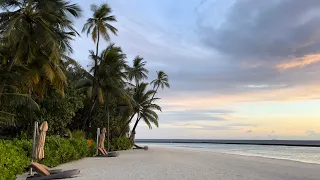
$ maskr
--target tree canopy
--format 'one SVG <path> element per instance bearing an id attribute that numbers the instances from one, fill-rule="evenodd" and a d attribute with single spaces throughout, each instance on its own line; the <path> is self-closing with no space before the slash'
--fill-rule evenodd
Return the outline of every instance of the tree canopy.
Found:
<path id="1" fill-rule="evenodd" d="M 5 0 L 0 2 L 0 37 L 1 41 L 0 46 L 0 136 L 16 137 L 22 132 L 31 133 L 32 123 L 36 121 L 48 121 L 50 127 L 48 134 L 61 135 L 69 132 L 82 130 L 86 132 L 87 136 L 93 136 L 97 127 L 109 127 L 109 134 L 111 138 L 123 136 L 130 131 L 129 125 L 134 117 L 137 118 L 131 132 L 136 132 L 136 128 L 141 119 L 150 128 L 154 125 L 159 127 L 159 120 L 158 113 L 161 112 L 161 107 L 155 103 L 160 99 L 157 95 L 158 88 L 170 87 L 167 75 L 162 71 L 157 71 L 157 79 L 147 83 L 149 71 L 146 66 L 147 61 L 138 55 L 133 60 L 132 67 L 128 63 L 127 57 L 120 46 L 110 42 L 112 38 L 111 34 L 117 35 L 116 18 L 112 13 L 111 7 L 106 3 L 99 5 L 91 5 L 92 16 L 88 18 L 81 31 L 91 37 L 95 45 L 88 53 L 88 62 L 93 61 L 92 66 L 84 68 L 75 60 L 71 58 L 73 51 L 71 43 L 77 35 L 81 35 L 76 30 L 74 23 L 74 18 L 81 18 L 82 11 L 79 5 L 71 1 L 61 0 Z M 100 37 L 107 42 L 108 46 L 101 46 Z"/>

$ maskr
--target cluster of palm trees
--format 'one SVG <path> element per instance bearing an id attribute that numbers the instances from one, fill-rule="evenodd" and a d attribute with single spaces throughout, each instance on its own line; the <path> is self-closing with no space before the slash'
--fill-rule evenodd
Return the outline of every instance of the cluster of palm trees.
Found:
<path id="1" fill-rule="evenodd" d="M 83 73 L 83 77 L 77 80 L 76 87 L 86 95 L 85 105 L 82 111 L 82 128 L 89 132 L 92 125 L 92 118 L 95 108 L 105 105 L 108 116 L 108 126 L 109 124 L 109 103 L 111 99 L 128 107 L 129 117 L 121 128 L 119 136 L 123 135 L 131 121 L 136 118 L 131 134 L 135 133 L 138 123 L 142 120 L 151 128 L 153 124 L 158 126 L 158 116 L 156 111 L 161 111 L 161 107 L 154 102 L 159 99 L 155 97 L 160 88 L 170 87 L 167 75 L 162 71 L 157 72 L 157 78 L 150 83 L 143 82 L 148 79 L 148 72 L 146 64 L 142 57 L 138 56 L 133 60 L 133 65 L 129 67 L 125 53 L 121 48 L 110 42 L 112 34 L 117 35 L 117 29 L 111 24 L 117 21 L 115 16 L 111 15 L 112 11 L 108 4 L 96 5 L 91 5 L 93 16 L 87 20 L 81 31 L 91 37 L 96 46 L 94 51 L 89 51 L 89 56 L 93 63 L 89 70 L 85 70 L 74 60 L 67 55 L 73 52 L 70 41 L 79 34 L 74 27 L 72 19 L 81 17 L 81 10 L 78 5 L 64 0 L 5 0 L 0 3 L 1 10 L 0 17 L 0 57 L 1 61 L 0 68 L 0 109 L 0 122 L 7 124 L 14 124 L 14 114 L 9 111 L 16 105 L 27 105 L 36 109 L 42 108 L 36 104 L 44 99 L 48 88 L 53 88 L 63 96 L 67 81 L 66 71 L 68 67 L 78 68 Z M 109 43 L 107 47 L 101 50 L 101 39 Z"/>

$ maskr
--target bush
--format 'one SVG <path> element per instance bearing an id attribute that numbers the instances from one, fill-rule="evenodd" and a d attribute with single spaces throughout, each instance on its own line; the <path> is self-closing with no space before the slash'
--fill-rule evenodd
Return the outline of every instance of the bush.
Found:
<path id="1" fill-rule="evenodd" d="M 78 138 L 78 139 L 82 138 L 85 139 L 86 137 L 86 133 L 84 131 L 80 130 L 74 130 L 76 131 L 72 131 L 71 136 L 74 138 Z"/>
<path id="2" fill-rule="evenodd" d="M 90 147 L 89 148 L 87 140 L 83 139 L 76 139 L 74 138 L 66 139 L 54 137 L 48 137 L 46 141 L 45 150 L 45 158 L 40 162 L 50 167 L 53 167 L 63 163 L 69 162 L 75 160 L 80 159 L 87 156 L 93 156 L 95 152 L 95 144 L 94 144 Z"/>
<path id="3" fill-rule="evenodd" d="M 16 174 L 20 174 L 24 172 L 28 165 L 31 159 L 30 158 L 26 156 L 26 154 L 23 149 L 13 144 L 12 141 L 7 140 L 5 141 L 0 141 L 0 180 L 12 180 L 16 179 Z"/>
<path id="4" fill-rule="evenodd" d="M 47 137 L 45 145 L 45 158 L 39 162 L 51 167 L 56 166 L 60 164 L 83 158 L 83 157 L 92 156 L 95 154 L 95 148 L 96 144 L 92 141 L 90 148 L 88 141 L 84 139 L 74 139 L 76 138 L 65 139 L 57 137 Z M 32 152 L 32 144 L 31 140 L 18 140 L 16 139 L 12 141 L 8 140 L 0 140 L 0 180 L 12 179 L 16 179 L 16 175 L 24 172 L 28 167 L 31 160 Z"/>
<path id="5" fill-rule="evenodd" d="M 119 138 L 115 138 L 111 140 L 110 145 L 110 151 L 114 151 L 125 150 L 131 149 L 133 147 L 133 143 L 127 138 L 126 137 L 123 137 Z"/>

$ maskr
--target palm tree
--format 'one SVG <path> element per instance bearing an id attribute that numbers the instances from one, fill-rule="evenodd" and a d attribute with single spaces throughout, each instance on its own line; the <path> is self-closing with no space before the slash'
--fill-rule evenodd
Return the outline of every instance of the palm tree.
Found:
<path id="1" fill-rule="evenodd" d="M 97 5 L 93 4 L 91 6 L 91 10 L 93 13 L 93 17 L 88 19 L 83 28 L 82 31 L 87 33 L 87 35 L 91 34 L 92 39 L 96 45 L 96 51 L 95 55 L 98 56 L 99 48 L 100 35 L 107 41 L 111 40 L 110 39 L 109 31 L 110 31 L 114 34 L 117 35 L 117 29 L 109 23 L 112 22 L 116 22 L 116 20 L 115 16 L 109 14 L 112 12 L 112 11 L 108 4 L 104 3 L 106 4 L 103 4 L 98 7 Z M 95 71 L 97 68 L 98 63 L 95 59 Z M 94 70 L 94 74 L 95 76 L 95 72 Z"/>
<path id="2" fill-rule="evenodd" d="M 89 97 L 94 100 L 90 103 L 92 104 L 90 108 L 87 116 L 86 116 L 84 125 L 88 125 L 91 123 L 87 120 L 91 115 L 97 101 L 101 104 L 104 104 L 105 100 L 105 97 L 111 96 L 124 97 L 124 99 L 130 99 L 128 95 L 124 89 L 126 76 L 125 69 L 127 69 L 127 65 L 125 60 L 126 56 L 122 51 L 120 47 L 116 47 L 114 44 L 110 44 L 97 58 L 91 50 L 91 59 L 98 59 L 100 63 L 97 67 L 96 76 L 94 76 L 86 71 L 86 78 L 82 79 L 77 83 L 77 87 L 86 91 Z M 90 72 L 95 71 L 95 66 L 91 68 Z M 94 93 L 95 90 L 98 93 Z M 96 88 L 96 90 L 93 89 Z"/>
<path id="3" fill-rule="evenodd" d="M 147 79 L 148 70 L 145 68 L 146 62 L 147 61 L 143 61 L 143 58 L 137 55 L 133 61 L 133 67 L 128 68 L 128 78 L 130 81 L 134 80 L 136 84 L 134 85 L 138 85 L 140 80 Z"/>
<path id="4" fill-rule="evenodd" d="M 91 10 L 93 13 L 93 17 L 88 19 L 83 28 L 82 31 L 87 33 L 87 35 L 91 34 L 92 39 L 96 45 L 96 51 L 94 56 L 92 52 L 90 52 L 92 57 L 94 61 L 94 67 L 92 68 L 93 72 L 93 77 L 96 79 L 97 72 L 99 71 L 98 58 L 99 49 L 100 35 L 107 41 L 111 40 L 110 39 L 109 31 L 110 31 L 114 34 L 117 35 L 117 29 L 109 23 L 112 22 L 116 22 L 116 20 L 115 16 L 111 15 L 110 15 L 112 11 L 108 4 L 103 4 L 98 7 L 96 4 L 91 5 Z M 96 81 L 93 81 L 92 88 L 92 97 L 91 102 L 92 102 L 89 106 L 89 113 L 86 119 L 90 117 L 96 102 L 97 94 L 101 102 L 102 98 L 101 93 L 101 88 L 95 86 L 99 86 Z"/>
<path id="5" fill-rule="evenodd" d="M 14 65 L 18 64 L 24 66 L 29 69 L 29 71 L 24 78 L 28 79 L 27 85 L 32 89 L 39 85 L 39 89 L 51 84 L 63 93 L 63 89 L 66 80 L 61 68 L 62 55 L 67 52 L 72 52 L 70 41 L 77 33 L 73 26 L 72 17 L 80 17 L 81 11 L 79 6 L 63 0 L 34 0 L 30 1 L 20 0 L 5 0 L 0 2 L 0 8 L 3 10 L 0 14 L 0 23 L 2 47 L 3 49 L 7 49 L 6 61 L 2 61 L 2 65 L 7 73 L 11 71 Z M 0 91 L 1 96 L 7 82 L 1 82 Z"/>
<path id="6" fill-rule="evenodd" d="M 133 80 L 135 81 L 135 85 L 131 84 L 132 83 L 127 83 L 128 86 L 127 90 L 132 92 L 132 90 L 136 88 L 136 86 L 140 83 L 138 82 L 144 79 L 147 79 L 147 75 L 149 71 L 145 68 L 146 62 L 147 61 L 143 61 L 143 58 L 139 56 L 136 56 L 133 61 L 133 66 L 127 68 L 127 74 L 128 80 L 133 81 Z M 133 113 L 127 122 L 122 128 L 122 130 L 120 134 L 118 135 L 121 136 L 125 131 L 127 126 L 129 125 L 136 113 L 137 112 L 133 112 Z M 133 101 L 135 100 L 133 97 Z"/>
<path id="7" fill-rule="evenodd" d="M 168 81 L 168 75 L 162 71 L 158 71 L 160 72 L 157 72 L 157 79 L 154 80 L 150 83 L 153 84 L 153 89 L 155 89 L 155 92 L 152 98 L 154 98 L 154 97 L 157 92 L 159 87 L 161 87 L 161 89 L 164 89 L 165 87 L 170 88 L 170 85 Z"/>
<path id="8" fill-rule="evenodd" d="M 148 84 L 149 83 L 140 83 L 133 91 L 133 100 L 134 98 L 136 104 L 134 108 L 135 110 L 135 114 L 137 114 L 137 119 L 135 123 L 131 132 L 131 135 L 133 135 L 140 120 L 142 119 L 147 125 L 151 130 L 152 126 L 151 124 L 155 124 L 158 128 L 158 116 L 155 110 L 161 111 L 161 107 L 158 105 L 153 102 L 159 98 L 151 98 L 151 96 L 156 92 L 153 90 L 147 90 Z"/>
<path id="9" fill-rule="evenodd" d="M 31 98 L 30 94 L 34 93 L 42 96 L 44 91 L 48 85 L 52 85 L 63 94 L 64 87 L 66 83 L 66 79 L 64 73 L 63 60 L 67 57 L 65 54 L 72 51 L 70 41 L 77 33 L 73 26 L 72 18 L 81 16 L 81 10 L 79 6 L 63 0 L 32 0 L 28 1 L 24 0 L 2 0 L 0 4 L 1 11 L 0 16 L 0 60 L 0 72 L 1 76 L 0 85 L 0 91 L 1 103 L 6 106 L 12 106 L 21 104 L 38 107 L 37 103 Z M 7 112 L 1 111 L 0 118 L 4 122 L 13 124 L 12 118 L 7 118 L 14 115 Z"/>

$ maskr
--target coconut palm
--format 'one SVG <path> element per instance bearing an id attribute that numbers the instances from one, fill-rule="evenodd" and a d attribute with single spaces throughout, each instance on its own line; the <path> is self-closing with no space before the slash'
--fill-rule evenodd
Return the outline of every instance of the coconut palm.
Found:
<path id="1" fill-rule="evenodd" d="M 161 107 L 158 105 L 153 102 L 159 98 L 152 98 L 152 96 L 155 92 L 155 90 L 147 90 L 148 86 L 148 83 L 139 83 L 133 91 L 133 95 L 132 95 L 135 102 L 136 103 L 134 108 L 135 112 L 136 115 L 137 113 L 137 119 L 134 125 L 132 130 L 131 135 L 135 134 L 135 131 L 137 126 L 141 119 L 145 122 L 150 129 L 152 128 L 152 124 L 154 124 L 157 128 L 158 126 L 158 116 L 155 110 L 161 111 Z"/>
<path id="2" fill-rule="evenodd" d="M 39 85 L 39 86 L 44 87 L 47 85 L 53 85 L 63 93 L 63 89 L 66 80 L 61 68 L 62 55 L 67 52 L 72 52 L 70 41 L 77 33 L 73 27 L 72 18 L 80 16 L 81 10 L 79 6 L 63 0 L 34 0 L 30 1 L 22 0 L 5 0 L 0 2 L 0 8 L 3 10 L 0 14 L 0 19 L 1 39 L 3 48 L 7 49 L 7 60 L 3 62 L 2 66 L 5 67 L 5 72 L 10 72 L 15 64 L 23 65 L 31 71 L 24 77 L 30 81 L 26 84 L 32 89 Z M 1 82 L 0 95 L 3 92 L 6 82 Z"/>
<path id="3" fill-rule="evenodd" d="M 154 97 L 157 92 L 159 87 L 161 87 L 161 89 L 164 89 L 165 87 L 170 88 L 170 85 L 168 81 L 168 75 L 162 71 L 158 71 L 160 72 L 157 72 L 157 79 L 154 80 L 150 83 L 153 84 L 153 88 L 155 91 L 152 97 L 153 99 Z"/>
<path id="4" fill-rule="evenodd" d="M 100 36 L 101 36 L 107 41 L 111 40 L 110 39 L 109 31 L 113 34 L 117 35 L 117 29 L 109 23 L 112 22 L 116 22 L 116 20 L 115 16 L 111 15 L 110 15 L 112 11 L 108 4 L 106 4 L 106 3 L 99 6 L 95 5 L 96 4 L 91 5 L 91 10 L 93 13 L 93 17 L 88 19 L 83 28 L 82 31 L 87 33 L 87 35 L 91 34 L 92 39 L 96 45 L 96 51 L 95 55 L 98 57 Z M 98 63 L 96 59 L 95 62 L 95 70 L 97 69 Z"/>
<path id="5" fill-rule="evenodd" d="M 35 102 L 29 94 L 33 93 L 38 94 L 42 97 L 43 93 L 47 86 L 52 85 L 63 94 L 64 87 L 66 80 L 62 64 L 67 52 L 72 52 L 70 41 L 77 33 L 73 27 L 72 18 L 80 16 L 81 10 L 79 6 L 63 0 L 32 0 L 28 1 L 24 0 L 2 0 L 0 4 L 1 11 L 0 16 L 0 37 L 1 41 L 0 46 L 0 75 L 0 94 L 2 106 L 12 106 L 21 104 L 28 105 L 32 104 L 37 106 Z M 13 114 L 1 111 L 0 115 L 0 119 L 7 122 L 12 122 L 12 118 L 7 118 Z"/>
<path id="6" fill-rule="evenodd" d="M 135 84 L 136 86 L 139 82 L 140 81 L 144 79 L 147 79 L 148 70 L 145 68 L 146 62 L 147 61 L 143 61 L 143 58 L 137 55 L 133 61 L 133 66 L 129 68 L 128 69 L 128 78 L 130 81 L 134 80 L 136 84 Z"/>
<path id="7" fill-rule="evenodd" d="M 122 97 L 125 99 L 129 99 L 129 97 L 124 89 L 126 76 L 125 69 L 127 69 L 127 65 L 125 60 L 126 56 L 122 51 L 120 47 L 116 47 L 114 44 L 110 44 L 97 58 L 91 50 L 91 59 L 98 59 L 100 63 L 97 68 L 96 75 L 95 77 L 90 73 L 85 73 L 87 74 L 86 78 L 80 80 L 77 84 L 77 88 L 79 88 L 86 91 L 89 98 L 93 99 L 89 110 L 88 115 L 85 119 L 85 125 L 89 125 L 91 123 L 87 121 L 91 115 L 94 108 L 97 102 L 103 105 L 105 101 L 105 97 L 112 96 Z M 91 68 L 90 72 L 95 71 L 95 66 Z M 93 89 L 96 88 L 96 90 Z"/>

